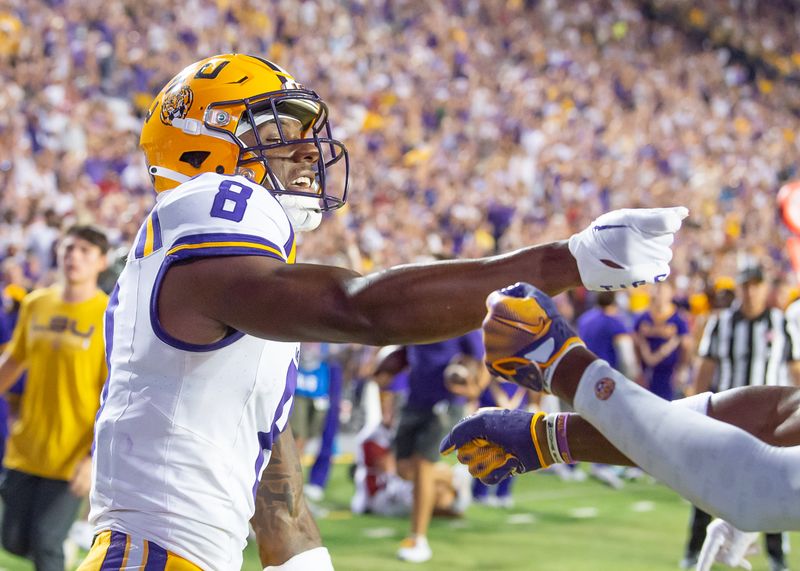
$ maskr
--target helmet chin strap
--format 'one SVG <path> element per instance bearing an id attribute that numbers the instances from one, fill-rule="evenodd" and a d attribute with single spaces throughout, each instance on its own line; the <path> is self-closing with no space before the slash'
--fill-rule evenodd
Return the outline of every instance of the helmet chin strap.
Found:
<path id="1" fill-rule="evenodd" d="M 283 208 L 293 227 L 296 232 L 307 232 L 315 229 L 320 225 L 322 218 L 318 199 L 311 197 L 280 194 L 275 196 Z"/>
<path id="2" fill-rule="evenodd" d="M 322 220 L 322 213 L 319 204 L 319 199 L 311 196 L 301 196 L 286 194 L 273 194 L 286 213 L 295 232 L 307 232 L 316 229 L 320 224 Z M 286 190 L 283 184 L 275 175 L 271 176 L 267 175 L 262 183 L 267 189 L 274 185 L 280 191 Z M 313 187 L 314 191 L 318 189 L 318 183 L 314 180 Z M 241 174 L 241 166 L 237 170 L 237 174 Z"/>

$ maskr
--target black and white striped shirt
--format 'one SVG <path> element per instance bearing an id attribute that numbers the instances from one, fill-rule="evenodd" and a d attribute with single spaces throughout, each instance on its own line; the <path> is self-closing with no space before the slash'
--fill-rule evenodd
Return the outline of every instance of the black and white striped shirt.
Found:
<path id="1" fill-rule="evenodd" d="M 706 325 L 698 352 L 699 356 L 715 360 L 718 364 L 716 390 L 721 391 L 737 387 L 752 385 L 774 385 L 787 384 L 786 361 L 800 360 L 800 327 L 791 320 L 787 321 L 783 311 L 775 308 L 768 309 L 756 318 L 747 319 L 738 308 L 729 308 L 711 317 Z"/>

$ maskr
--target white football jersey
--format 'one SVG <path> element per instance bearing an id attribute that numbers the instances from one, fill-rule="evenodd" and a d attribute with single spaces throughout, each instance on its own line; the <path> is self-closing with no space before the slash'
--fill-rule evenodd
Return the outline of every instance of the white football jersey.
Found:
<path id="1" fill-rule="evenodd" d="M 157 309 L 158 290 L 169 267 L 176 262 L 212 256 L 263 255 L 293 264 L 295 255 L 294 232 L 281 206 L 267 190 L 242 177 L 206 173 L 158 196 L 157 203 L 141 228 L 113 294 L 106 314 L 106 338 L 109 372 L 95 429 L 91 519 L 96 531 L 112 529 L 150 540 L 209 571 L 240 569 L 259 478 L 269 460 L 272 444 L 287 423 L 297 376 L 299 343 L 267 341 L 233 330 L 223 339 L 211 345 L 189 345 L 171 337 L 160 325 Z"/>

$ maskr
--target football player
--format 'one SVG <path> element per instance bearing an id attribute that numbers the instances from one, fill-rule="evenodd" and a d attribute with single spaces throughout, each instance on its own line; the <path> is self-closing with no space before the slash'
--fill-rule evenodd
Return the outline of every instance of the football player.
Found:
<path id="1" fill-rule="evenodd" d="M 344 342 L 381 345 L 428 342 L 457 336 L 481 325 L 486 294 L 517 278 L 529 279 L 550 294 L 583 284 L 594 289 L 612 289 L 662 280 L 668 275 L 672 239 L 687 211 L 681 208 L 615 212 L 571 243 L 557 242 L 486 259 L 403 266 L 366 277 L 339 267 L 296 263 L 295 232 L 315 229 L 325 212 L 345 204 L 350 162 L 344 144 L 333 138 L 325 102 L 278 66 L 258 57 L 233 54 L 210 57 L 187 67 L 166 85 L 150 106 L 140 139 L 158 200 L 143 224 L 110 300 L 106 318 L 107 344 L 110 372 L 96 424 L 91 518 L 98 536 L 81 569 L 239 569 L 252 514 L 263 563 L 276 570 L 333 569 L 301 493 L 302 478 L 295 448 L 278 435 L 286 428 L 297 374 L 299 341 Z"/>
<path id="2" fill-rule="evenodd" d="M 458 459 L 469 466 L 471 473 L 486 483 L 496 483 L 509 475 L 540 469 L 550 465 L 581 460 L 629 465 L 636 464 L 705 510 L 746 531 L 800 530 L 800 506 L 796 500 L 800 487 L 800 388 L 771 386 L 742 387 L 717 394 L 705 393 L 670 403 L 632 382 L 585 348 L 545 293 L 528 284 L 518 284 L 491 294 L 487 301 L 489 311 L 483 325 L 487 366 L 497 375 L 532 389 L 551 392 L 572 405 L 579 414 L 532 414 L 522 411 L 483 409 L 457 424 L 440 445 L 444 454 L 458 449 Z M 749 543 L 719 523 L 715 550 L 728 541 L 723 560 L 740 561 Z"/>

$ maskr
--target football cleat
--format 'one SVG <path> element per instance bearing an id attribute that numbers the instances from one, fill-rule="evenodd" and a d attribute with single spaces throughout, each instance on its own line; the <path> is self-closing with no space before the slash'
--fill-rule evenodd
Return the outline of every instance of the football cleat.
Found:
<path id="1" fill-rule="evenodd" d="M 549 392 L 553 373 L 563 356 L 573 348 L 584 345 L 557 310 L 551 298 L 535 287 L 526 283 L 519 283 L 494 292 L 487 298 L 488 312 L 482 327 L 486 352 L 485 363 L 491 373 L 532 390 Z"/>

